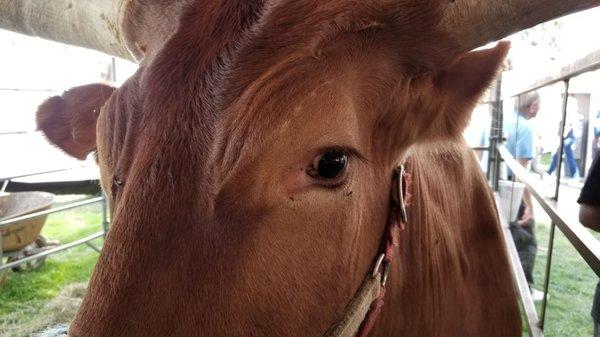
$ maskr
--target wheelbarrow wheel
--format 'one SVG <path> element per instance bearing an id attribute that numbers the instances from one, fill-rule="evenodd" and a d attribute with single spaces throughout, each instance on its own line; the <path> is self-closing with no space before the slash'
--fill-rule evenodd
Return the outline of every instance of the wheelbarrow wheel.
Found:
<path id="1" fill-rule="evenodd" d="M 14 256 L 12 256 L 7 259 L 7 263 L 11 263 L 17 261 L 22 258 L 25 257 L 23 253 L 21 251 L 20 253 Z M 20 272 L 24 270 L 24 266 L 22 265 L 18 265 L 11 268 L 13 272 Z"/>
<path id="2" fill-rule="evenodd" d="M 43 236 L 39 235 L 34 242 L 35 246 L 36 247 L 32 249 L 31 253 L 27 252 L 26 254 L 29 255 L 33 255 L 41 252 L 45 250 L 48 245 L 47 241 Z M 46 257 L 42 257 L 38 259 L 37 259 L 27 262 L 27 265 L 28 269 L 32 270 L 36 269 L 40 267 L 45 263 Z"/>
<path id="3" fill-rule="evenodd" d="M 11 257 L 8 262 L 13 262 L 23 258 L 37 254 L 45 250 L 48 245 L 47 241 L 43 236 L 39 235 L 32 243 L 15 256 Z M 42 257 L 37 259 L 29 261 L 19 265 L 12 268 L 13 271 L 18 272 L 29 270 L 34 270 L 40 267 L 45 263 L 46 257 Z"/>

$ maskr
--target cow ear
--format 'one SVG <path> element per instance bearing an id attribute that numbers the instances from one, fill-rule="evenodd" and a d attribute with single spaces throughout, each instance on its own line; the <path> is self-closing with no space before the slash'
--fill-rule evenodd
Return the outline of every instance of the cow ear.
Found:
<path id="1" fill-rule="evenodd" d="M 453 136 L 460 134 L 468 123 L 472 110 L 480 97 L 498 73 L 508 52 L 510 46 L 509 42 L 500 42 L 494 48 L 470 52 L 460 55 L 451 63 L 436 74 L 433 81 L 438 98 L 442 100 L 442 115 L 440 120 L 443 124 L 442 128 Z"/>
<path id="2" fill-rule="evenodd" d="M 115 90 L 115 88 L 108 85 L 98 83 L 73 88 L 65 92 L 60 96 L 55 96 L 48 99 L 38 107 L 36 125 L 46 136 L 50 142 L 56 145 L 72 156 L 82 160 L 86 158 L 88 154 L 96 148 L 96 122 L 101 108 Z"/>

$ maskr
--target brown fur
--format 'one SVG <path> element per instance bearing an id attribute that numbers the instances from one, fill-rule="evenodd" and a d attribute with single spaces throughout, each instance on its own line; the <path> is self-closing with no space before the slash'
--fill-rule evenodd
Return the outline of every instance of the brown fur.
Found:
<path id="1" fill-rule="evenodd" d="M 320 336 L 340 313 L 369 271 L 379 245 L 388 213 L 391 169 L 411 151 L 409 163 L 415 179 L 415 200 L 390 282 L 386 306 L 372 336 L 519 336 L 519 315 L 495 211 L 487 186 L 470 151 L 457 139 L 474 103 L 494 75 L 508 48 L 502 44 L 492 50 L 466 54 L 438 27 L 444 8 L 442 2 L 402 1 L 305 1 L 195 1 L 180 16 L 178 29 L 144 62 L 144 66 L 108 100 L 97 122 L 97 145 L 104 189 L 111 195 L 112 226 L 82 306 L 70 330 L 71 336 Z M 343 185 L 331 189 L 306 174 L 308 164 L 330 146 L 351 149 L 348 173 Z"/>

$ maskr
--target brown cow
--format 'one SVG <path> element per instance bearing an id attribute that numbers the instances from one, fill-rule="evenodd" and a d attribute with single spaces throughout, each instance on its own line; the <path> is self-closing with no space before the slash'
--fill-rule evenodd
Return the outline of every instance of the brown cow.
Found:
<path id="1" fill-rule="evenodd" d="M 321 336 L 339 316 L 373 266 L 390 211 L 391 173 L 396 165 L 406 160 L 414 181 L 408 225 L 400 234 L 400 250 L 389 278 L 386 305 L 370 336 L 520 336 L 519 312 L 491 195 L 470 150 L 459 139 L 474 104 L 494 76 L 508 49 L 506 43 L 489 50 L 466 53 L 440 26 L 445 5 L 436 1 L 405 0 L 368 3 L 361 1 L 192 1 L 179 17 L 179 27 L 157 50 L 148 49 L 142 68 L 108 98 L 100 84 L 71 90 L 41 106 L 38 115 L 40 126 L 57 145 L 77 156 L 96 146 L 103 184 L 112 205 L 112 226 L 81 307 L 71 327 L 70 336 Z M 99 110 L 95 134 L 81 135 Z M 92 97 L 93 106 L 81 104 L 82 97 Z"/>

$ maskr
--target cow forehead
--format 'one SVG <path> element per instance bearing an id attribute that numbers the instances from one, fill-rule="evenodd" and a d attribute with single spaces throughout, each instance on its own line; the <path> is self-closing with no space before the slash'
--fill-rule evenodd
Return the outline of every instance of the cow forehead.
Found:
<path id="1" fill-rule="evenodd" d="M 352 96 L 345 91 L 342 84 L 329 81 L 318 85 L 302 97 L 281 108 L 285 111 L 270 125 L 266 125 L 265 151 L 273 152 L 273 147 L 283 150 L 295 150 L 295 156 L 304 156 L 316 148 L 323 148 L 328 146 L 339 145 L 349 146 L 355 148 L 360 148 L 362 142 L 361 135 L 365 133 L 360 129 L 367 128 L 368 123 L 366 114 L 361 115 L 357 110 L 357 105 Z M 302 158 L 308 161 L 312 158 Z"/>
<path id="2" fill-rule="evenodd" d="M 393 87 L 397 85 L 402 70 L 389 54 L 380 50 L 363 50 L 362 38 L 350 37 L 340 41 L 345 47 L 340 53 L 335 46 L 324 49 L 318 58 L 310 54 L 268 59 L 272 64 L 258 72 L 232 71 L 244 64 L 238 60 L 224 66 L 228 69 L 212 69 L 217 80 L 208 91 L 194 91 L 191 83 L 203 80 L 190 77 L 187 82 L 173 75 L 178 73 L 172 68 L 181 66 L 172 59 L 168 62 L 158 62 L 139 72 L 134 79 L 121 88 L 107 115 L 114 123 L 106 123 L 104 141 L 117 142 L 122 139 L 124 144 L 109 144 L 110 151 L 123 147 L 132 148 L 123 155 L 130 157 L 141 155 L 131 143 L 147 143 L 149 138 L 163 137 L 163 141 L 153 141 L 151 146 L 144 146 L 144 150 L 180 146 L 196 149 L 203 160 L 210 163 L 212 174 L 224 176 L 242 161 L 254 160 L 259 153 L 284 153 L 288 156 L 304 156 L 318 146 L 335 145 L 352 146 L 367 156 L 369 149 L 363 148 L 374 131 L 373 126 Z M 118 123 L 125 111 L 128 127 L 115 129 L 109 125 Z M 133 159 L 120 160 L 118 153 L 110 161 L 127 166 Z M 197 70 L 196 77 L 209 76 Z M 355 43 L 360 52 L 353 51 Z M 175 105 L 164 104 L 171 100 Z M 145 132 L 143 128 L 152 129 Z M 169 152 L 179 150 L 172 148 Z"/>
<path id="3" fill-rule="evenodd" d="M 269 152 L 300 157 L 304 160 L 311 160 L 304 157 L 312 153 L 314 149 L 338 145 L 349 146 L 366 155 L 371 150 L 367 146 L 374 131 L 374 123 L 378 119 L 384 94 L 391 86 L 382 86 L 383 78 L 378 78 L 373 74 L 369 77 L 348 66 L 340 65 L 333 67 L 327 64 L 317 65 L 314 60 L 308 62 L 313 66 L 301 65 L 293 69 L 287 68 L 281 73 L 274 72 L 263 78 L 258 79 L 226 110 L 222 123 L 218 154 L 223 163 L 224 171 L 229 171 L 242 157 L 248 160 Z M 367 71 L 374 72 L 373 68 L 367 67 Z"/>

